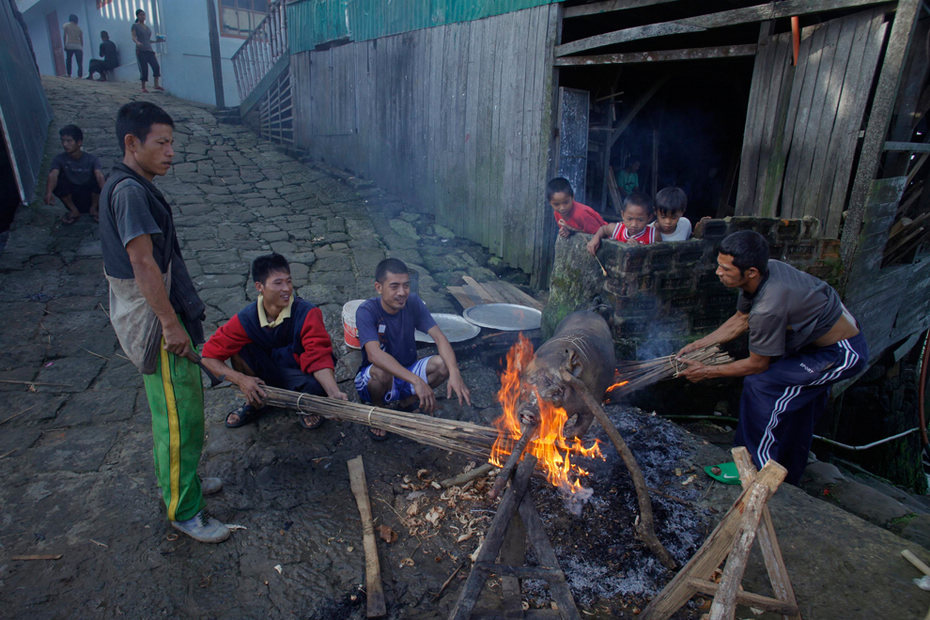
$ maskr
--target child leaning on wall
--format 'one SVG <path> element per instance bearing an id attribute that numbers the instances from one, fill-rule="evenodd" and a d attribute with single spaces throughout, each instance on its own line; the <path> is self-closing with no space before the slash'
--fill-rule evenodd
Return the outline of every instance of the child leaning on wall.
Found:
<path id="1" fill-rule="evenodd" d="M 581 232 L 592 234 L 606 224 L 605 220 L 592 208 L 574 200 L 574 193 L 570 182 L 561 176 L 549 181 L 546 187 L 546 197 L 547 201 L 554 211 L 554 216 L 559 227 L 559 237 L 566 238 L 574 232 Z"/>
<path id="2" fill-rule="evenodd" d="M 658 240 L 658 234 L 655 228 L 648 226 L 654 216 L 653 204 L 650 198 L 643 194 L 634 192 L 624 200 L 621 213 L 621 222 L 614 224 L 607 224 L 599 228 L 587 245 L 587 251 L 594 256 L 600 246 L 601 239 L 605 237 L 625 243 L 646 245 L 654 243 Z"/>
<path id="3" fill-rule="evenodd" d="M 689 239 L 692 233 L 692 225 L 689 219 L 684 216 L 687 206 L 687 195 L 681 188 L 670 186 L 659 190 L 655 197 L 655 203 L 656 221 L 649 225 L 654 227 L 660 235 L 660 241 L 683 241 Z"/>

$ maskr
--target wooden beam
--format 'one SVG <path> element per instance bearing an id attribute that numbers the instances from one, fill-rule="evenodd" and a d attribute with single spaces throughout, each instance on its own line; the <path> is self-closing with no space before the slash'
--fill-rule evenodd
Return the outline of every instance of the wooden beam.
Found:
<path id="1" fill-rule="evenodd" d="M 640 111 L 669 79 L 669 76 L 663 76 L 656 81 L 650 89 L 641 95 L 627 114 L 613 131 L 607 141 L 606 149 L 609 153 L 615 143 Z"/>
<path id="2" fill-rule="evenodd" d="M 626 10 L 636 8 L 640 8 L 677 1 L 675 0 L 605 0 L 605 1 L 580 5 L 578 6 L 566 7 L 564 13 L 564 19 Z"/>
<path id="3" fill-rule="evenodd" d="M 911 37 L 922 0 L 900 0 L 897 6 L 873 100 L 868 123 L 863 140 L 858 165 L 852 187 L 841 239 L 841 254 L 844 264 L 849 265 L 858 240 L 870 187 L 876 173 L 890 123 L 904 62 L 911 42 Z M 848 280 L 850 270 L 845 271 Z"/>
<path id="4" fill-rule="evenodd" d="M 700 32 L 711 29 L 801 15 L 826 12 L 834 10 L 879 4 L 887 4 L 887 0 L 784 0 L 777 2 L 685 18 L 673 21 L 644 25 L 596 35 L 556 46 L 554 54 L 558 57 L 609 45 L 664 36 Z"/>
<path id="5" fill-rule="evenodd" d="M 896 141 L 885 141 L 883 148 L 884 151 L 896 151 L 917 152 L 926 153 L 930 152 L 930 143 L 919 143 Z"/>
<path id="6" fill-rule="evenodd" d="M 555 66 L 580 66 L 622 64 L 633 64 L 692 60 L 749 56 L 755 56 L 757 49 L 757 44 L 736 45 L 683 49 L 607 54 L 584 56 L 574 56 L 558 58 L 555 62 Z"/>

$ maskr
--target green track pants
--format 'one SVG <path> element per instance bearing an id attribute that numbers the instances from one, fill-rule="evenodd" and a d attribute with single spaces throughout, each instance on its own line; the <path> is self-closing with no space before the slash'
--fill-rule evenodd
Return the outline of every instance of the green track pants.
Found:
<path id="1" fill-rule="evenodd" d="M 204 404 L 203 391 L 199 367 L 187 359 L 168 352 L 162 347 L 155 374 L 143 375 L 147 397 L 151 411 L 154 446 L 154 460 L 157 478 L 161 488 L 169 520 L 184 521 L 196 515 L 205 505 L 201 490 L 201 485 L 197 470 L 204 442 Z"/>

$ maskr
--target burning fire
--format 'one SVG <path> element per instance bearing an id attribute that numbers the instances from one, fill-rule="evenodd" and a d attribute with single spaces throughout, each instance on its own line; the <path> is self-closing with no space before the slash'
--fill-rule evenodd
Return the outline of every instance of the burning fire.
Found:
<path id="1" fill-rule="evenodd" d="M 535 393 L 539 409 L 539 422 L 535 436 L 525 450 L 536 456 L 549 482 L 571 493 L 576 493 L 583 488 L 578 481 L 578 476 L 584 476 L 589 473 L 571 461 L 571 455 L 590 458 L 596 456 L 603 458 L 597 441 L 589 448 L 585 448 L 577 437 L 570 444 L 563 434 L 563 427 L 568 417 L 566 411 L 543 400 Z M 521 374 L 533 358 L 533 345 L 521 333 L 518 340 L 507 353 L 506 368 L 501 378 L 501 387 L 496 397 L 502 406 L 503 413 L 493 424 L 498 430 L 498 436 L 492 448 L 490 462 L 500 468 L 504 463 L 522 434 L 518 410 L 522 394 L 524 398 L 531 391 L 536 392 L 534 385 L 521 382 Z"/>

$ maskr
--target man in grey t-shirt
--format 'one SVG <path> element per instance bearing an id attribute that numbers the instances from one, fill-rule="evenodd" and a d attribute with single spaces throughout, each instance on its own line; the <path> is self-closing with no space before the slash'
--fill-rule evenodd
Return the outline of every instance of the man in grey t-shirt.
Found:
<path id="1" fill-rule="evenodd" d="M 844 308 L 836 291 L 826 283 L 783 262 L 768 259 L 769 249 L 765 238 L 753 231 L 739 231 L 726 237 L 720 245 L 716 274 L 725 286 L 740 289 L 736 313 L 715 331 L 682 348 L 678 355 L 700 348 L 732 340 L 749 330 L 749 357 L 727 364 L 711 366 L 684 359 L 679 360 L 689 367 L 680 374 L 691 381 L 720 377 L 745 377 L 734 444 L 747 446 L 757 468 L 771 459 L 788 468 L 787 482 L 797 484 L 806 465 L 815 423 L 826 407 L 831 383 L 855 376 L 864 369 L 868 359 L 868 348 L 855 320 Z"/>

